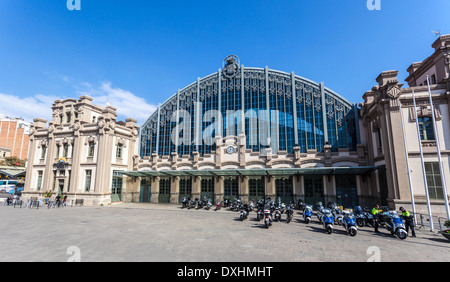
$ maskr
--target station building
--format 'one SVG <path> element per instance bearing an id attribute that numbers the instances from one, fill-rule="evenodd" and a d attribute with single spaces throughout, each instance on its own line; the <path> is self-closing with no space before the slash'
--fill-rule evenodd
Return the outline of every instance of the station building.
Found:
<path id="1" fill-rule="evenodd" d="M 315 82 L 291 72 L 242 65 L 236 55 L 226 57 L 219 70 L 180 89 L 157 108 L 140 128 L 130 118 L 124 126 L 116 123 L 114 109 L 90 105 L 90 99 L 81 97 L 79 101 L 58 101 L 54 106 L 55 115 L 52 124 L 46 129 L 41 120 L 36 120 L 31 133 L 28 174 L 26 189 L 35 194 L 40 183 L 52 188 L 59 187 L 80 196 L 91 198 L 93 204 L 120 201 L 128 202 L 179 203 L 183 197 L 199 198 L 208 197 L 216 201 L 241 197 L 244 202 L 266 198 L 281 198 L 286 204 L 301 199 L 310 204 L 336 202 L 344 207 L 386 205 L 392 208 L 403 206 L 410 209 L 414 197 L 417 213 L 427 213 L 426 195 L 430 198 L 434 215 L 446 213 L 447 189 L 450 185 L 449 157 L 450 153 L 450 35 L 442 35 L 433 43 L 434 53 L 423 61 L 412 64 L 408 69 L 407 87 L 397 79 L 398 71 L 384 71 L 376 79 L 377 84 L 363 95 L 363 103 L 354 103 L 327 87 L 324 82 Z M 57 144 L 74 146 L 74 157 L 68 165 L 73 170 L 70 182 L 59 182 L 68 175 L 58 175 L 54 168 L 60 156 L 53 153 L 46 162 L 38 157 L 40 147 L 47 146 L 57 153 Z M 97 171 L 93 191 L 85 191 L 86 170 L 89 165 L 97 165 L 91 171 Z M 70 110 L 91 111 L 64 123 L 63 118 Z M 92 140 L 103 157 L 89 159 L 87 151 Z M 128 153 L 119 162 L 116 156 L 118 144 L 122 144 Z M 114 180 L 121 179 L 119 193 Z M 49 173 L 44 180 L 39 180 L 42 173 Z"/>

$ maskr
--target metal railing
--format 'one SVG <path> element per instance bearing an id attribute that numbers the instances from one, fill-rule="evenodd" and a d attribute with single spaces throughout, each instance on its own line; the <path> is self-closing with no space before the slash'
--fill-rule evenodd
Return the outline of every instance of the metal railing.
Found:
<path id="1" fill-rule="evenodd" d="M 430 229 L 430 223 L 429 216 L 425 214 L 417 213 L 415 214 L 418 222 L 415 222 L 415 226 L 420 228 L 429 229 Z M 432 216 L 433 228 L 434 226 L 434 231 L 442 231 L 448 228 L 443 224 L 448 220 L 448 219 L 444 217 L 436 216 Z M 414 215 L 411 211 L 411 214 L 414 218 Z"/>

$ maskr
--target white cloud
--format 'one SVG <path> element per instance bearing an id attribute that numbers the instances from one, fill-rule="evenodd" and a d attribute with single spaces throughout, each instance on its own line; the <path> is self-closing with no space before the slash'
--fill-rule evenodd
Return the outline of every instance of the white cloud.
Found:
<path id="1" fill-rule="evenodd" d="M 118 88 L 112 87 L 111 82 L 107 81 L 101 83 L 100 87 L 94 87 L 88 83 L 84 83 L 81 85 L 85 88 L 78 91 L 78 95 L 87 95 L 93 98 L 93 103 L 98 105 L 105 106 L 109 103 L 113 107 L 117 108 L 118 118 L 123 120 L 126 118 L 131 117 L 137 120 L 139 125 L 146 121 L 157 108 L 157 106 L 148 103 L 144 98 L 134 95 L 132 92 Z"/>
<path id="2" fill-rule="evenodd" d="M 28 122 L 32 122 L 34 118 L 40 117 L 45 119 L 50 120 L 52 116 L 52 112 L 51 107 L 54 100 L 58 99 L 58 97 L 49 95 L 45 95 L 39 94 L 35 96 L 22 98 L 20 97 L 8 94 L 0 93 L 0 116 L 6 117 L 17 118 L 22 118 Z"/>
<path id="3" fill-rule="evenodd" d="M 92 104 L 104 106 L 108 103 L 117 109 L 118 116 L 118 120 L 124 120 L 129 117 L 136 119 L 139 125 L 146 121 L 157 108 L 157 106 L 148 103 L 145 99 L 134 94 L 129 91 L 112 87 L 111 82 L 107 81 L 95 87 L 90 84 L 85 82 L 76 87 L 78 96 L 87 95 L 93 98 Z M 40 94 L 28 97 L 21 97 L 13 95 L 0 93 L 0 116 L 16 117 L 20 117 L 28 122 L 32 122 L 34 118 L 44 118 L 47 120 L 52 120 L 52 112 L 51 108 L 54 101 L 58 99 L 74 98 L 78 99 L 80 97 L 60 97 L 52 95 L 46 95 Z"/>

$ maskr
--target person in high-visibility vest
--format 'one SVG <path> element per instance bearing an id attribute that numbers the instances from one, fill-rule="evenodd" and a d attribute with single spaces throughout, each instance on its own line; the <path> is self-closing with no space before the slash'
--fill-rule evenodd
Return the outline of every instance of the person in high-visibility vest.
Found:
<path id="1" fill-rule="evenodd" d="M 400 211 L 402 212 L 402 216 L 405 220 L 405 224 L 406 232 L 409 233 L 409 228 L 411 228 L 412 236 L 412 237 L 416 237 L 414 228 L 414 224 L 413 219 L 411 215 L 407 210 L 402 207 L 400 207 Z"/>
<path id="2" fill-rule="evenodd" d="M 372 209 L 372 213 L 374 221 L 375 232 L 379 232 L 378 228 L 379 224 L 379 214 L 381 211 L 379 205 L 374 205 L 376 206 Z"/>

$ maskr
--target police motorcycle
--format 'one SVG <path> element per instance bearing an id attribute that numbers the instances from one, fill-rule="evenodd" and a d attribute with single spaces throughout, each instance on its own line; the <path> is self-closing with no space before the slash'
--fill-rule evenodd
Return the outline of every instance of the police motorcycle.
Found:
<path id="1" fill-rule="evenodd" d="M 361 206 L 355 206 L 353 210 L 354 211 L 354 215 L 356 220 L 356 224 L 360 227 L 362 227 L 366 225 L 366 222 L 365 217 L 362 210 Z"/>
<path id="2" fill-rule="evenodd" d="M 294 204 L 290 203 L 290 204 L 286 206 L 286 222 L 288 223 L 292 220 L 294 211 Z"/>
<path id="3" fill-rule="evenodd" d="M 331 211 L 334 217 L 334 222 L 339 225 L 343 224 L 342 223 L 343 217 L 342 212 L 339 206 L 334 202 L 329 202 L 327 206 Z"/>
<path id="4" fill-rule="evenodd" d="M 327 233 L 330 234 L 333 232 L 334 217 L 330 209 L 322 209 L 321 211 L 322 215 L 321 218 L 321 222 L 323 225 Z"/>
<path id="5" fill-rule="evenodd" d="M 305 223 L 309 224 L 311 222 L 312 216 L 312 206 L 308 205 L 307 204 L 304 208 L 303 212 L 303 216 Z"/>
<path id="6" fill-rule="evenodd" d="M 317 210 L 318 210 L 316 214 L 317 218 L 318 218 L 319 222 L 323 222 L 322 221 L 323 212 L 324 208 L 321 202 L 317 202 L 316 205 Z"/>
<path id="7" fill-rule="evenodd" d="M 343 215 L 342 226 L 344 227 L 348 234 L 350 234 L 352 237 L 357 235 L 357 229 L 356 218 L 352 211 L 346 210 L 345 209 L 342 213 Z"/>
<path id="8" fill-rule="evenodd" d="M 392 235 L 396 235 L 399 239 L 403 240 L 407 238 L 408 236 L 402 218 L 398 215 L 396 211 L 392 210 L 388 211 L 382 212 L 381 216 L 383 225 L 385 226 L 387 230 L 391 232 Z"/>

